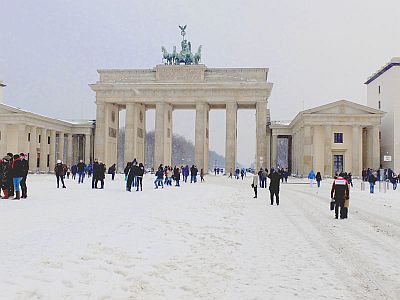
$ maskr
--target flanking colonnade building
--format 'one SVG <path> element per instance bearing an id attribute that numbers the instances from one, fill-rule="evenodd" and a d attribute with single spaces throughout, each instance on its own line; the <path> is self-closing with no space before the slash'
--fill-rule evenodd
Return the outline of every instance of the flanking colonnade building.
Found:
<path id="1" fill-rule="evenodd" d="M 40 172 L 42 173 L 53 172 L 57 160 L 60 159 L 69 166 L 76 163 L 80 158 L 89 163 L 93 157 L 94 125 L 94 120 L 76 121 L 66 121 L 48 117 L 27 111 L 4 104 L 3 89 L 6 85 L 0 80 L 0 160 L 8 153 L 18 154 L 22 152 L 28 155 L 30 172 Z"/>

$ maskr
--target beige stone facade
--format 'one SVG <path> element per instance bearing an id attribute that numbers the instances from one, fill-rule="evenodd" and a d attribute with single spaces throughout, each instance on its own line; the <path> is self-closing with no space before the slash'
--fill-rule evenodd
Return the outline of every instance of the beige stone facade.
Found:
<path id="1" fill-rule="evenodd" d="M 9 152 L 18 154 L 22 152 L 28 154 L 30 172 L 52 172 L 58 159 L 70 165 L 82 159 L 88 164 L 93 157 L 93 140 L 94 126 L 93 121 L 69 122 L 47 117 L 41 115 L 26 111 L 4 104 L 0 104 L 0 155 L 4 155 Z"/>
<path id="2" fill-rule="evenodd" d="M 118 128 L 119 130 L 118 114 L 120 110 L 126 109 L 125 163 L 135 158 L 139 161 L 144 161 L 145 131 L 145 110 L 150 109 L 156 109 L 154 165 L 156 169 L 160 164 L 171 165 L 172 151 L 172 112 L 176 109 L 192 109 L 196 111 L 195 136 L 195 162 L 198 168 L 208 171 L 209 127 L 209 110 L 214 109 L 226 109 L 226 136 L 225 171 L 234 170 L 237 164 L 236 154 L 237 140 L 237 109 L 256 109 L 256 134 L 257 138 L 256 161 L 257 167 L 269 167 L 269 131 L 266 126 L 269 119 L 269 112 L 267 105 L 272 88 L 272 84 L 267 81 L 268 69 L 260 68 L 228 68 L 222 69 L 208 68 L 204 65 L 159 65 L 152 69 L 118 70 L 99 70 L 100 79 L 97 83 L 89 85 L 96 93 L 97 110 L 96 115 L 96 133 L 95 156 L 109 165 L 117 162 Z"/>
<path id="3" fill-rule="evenodd" d="M 290 137 L 290 165 L 292 173 L 304 176 L 308 174 L 310 170 L 319 171 L 324 176 L 332 176 L 340 170 L 350 172 L 356 177 L 360 176 L 363 168 L 369 168 L 378 169 L 380 164 L 379 128 L 384 112 L 345 100 L 335 102 L 300 112 L 289 125 L 277 124 L 271 124 L 272 137 L 271 156 L 271 166 L 277 167 L 277 139 L 281 136 Z"/>

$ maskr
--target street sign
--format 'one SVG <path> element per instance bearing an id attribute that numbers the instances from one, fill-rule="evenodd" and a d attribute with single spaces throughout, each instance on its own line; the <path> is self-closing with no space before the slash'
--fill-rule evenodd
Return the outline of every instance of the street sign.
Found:
<path id="1" fill-rule="evenodd" d="M 392 160 L 392 156 L 384 156 L 384 162 L 391 162 Z"/>

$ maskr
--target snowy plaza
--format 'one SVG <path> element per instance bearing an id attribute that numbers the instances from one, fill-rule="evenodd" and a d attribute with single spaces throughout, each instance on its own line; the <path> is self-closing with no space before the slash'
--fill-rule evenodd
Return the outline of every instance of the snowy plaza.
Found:
<path id="1" fill-rule="evenodd" d="M 144 191 L 128 193 L 124 189 L 124 178 L 119 174 L 114 182 L 107 178 L 104 190 L 92 190 L 88 180 L 82 185 L 70 179 L 66 181 L 67 189 L 56 189 L 54 175 L 29 175 L 29 198 L 20 201 L 0 200 L 0 255 L 2 263 L 0 274 L 1 299 L 286 299 L 400 299 L 400 216 L 399 190 L 370 195 L 367 190 L 361 191 L 360 182 L 356 181 L 350 195 L 349 220 L 336 220 L 329 208 L 331 180 L 323 180 L 321 188 L 310 187 L 304 180 L 289 178 L 289 183 L 281 185 L 281 206 L 269 205 L 269 192 L 265 189 L 259 190 L 259 199 L 253 199 L 250 175 L 244 181 L 208 175 L 205 182 L 155 190 L 153 184 L 154 176 L 149 174 L 144 177 Z"/>

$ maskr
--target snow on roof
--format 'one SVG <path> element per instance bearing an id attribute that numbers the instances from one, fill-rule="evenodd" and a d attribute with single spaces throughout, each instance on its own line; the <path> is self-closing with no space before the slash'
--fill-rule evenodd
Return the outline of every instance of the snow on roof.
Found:
<path id="1" fill-rule="evenodd" d="M 372 74 L 364 84 L 368 84 L 375 80 L 376 79 L 384 73 L 394 66 L 400 66 L 400 57 L 393 57 L 390 62 L 387 63 L 379 69 L 379 70 Z"/>

